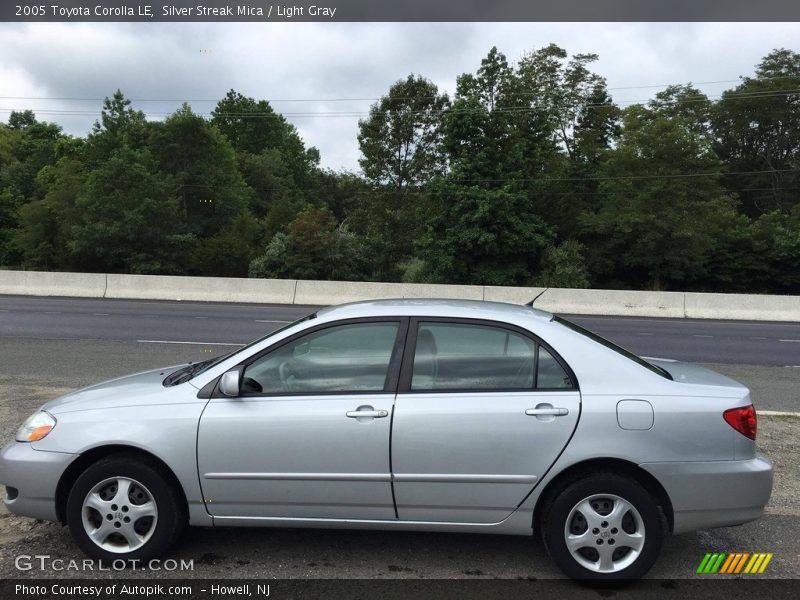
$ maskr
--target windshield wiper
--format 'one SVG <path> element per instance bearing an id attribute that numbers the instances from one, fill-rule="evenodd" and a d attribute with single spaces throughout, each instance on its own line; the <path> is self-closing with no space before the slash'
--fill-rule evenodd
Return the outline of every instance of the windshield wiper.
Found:
<path id="1" fill-rule="evenodd" d="M 164 379 L 163 384 L 166 387 L 177 385 L 184 383 L 209 366 L 214 362 L 214 358 L 196 363 L 192 363 L 172 373 Z"/>

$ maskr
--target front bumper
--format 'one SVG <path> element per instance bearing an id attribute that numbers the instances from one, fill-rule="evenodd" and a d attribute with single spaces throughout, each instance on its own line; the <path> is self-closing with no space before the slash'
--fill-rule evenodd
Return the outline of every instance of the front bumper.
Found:
<path id="1" fill-rule="evenodd" d="M 57 484 L 66 468 L 78 456 L 74 454 L 36 450 L 28 443 L 11 442 L 0 453 L 0 483 L 6 486 L 5 504 L 12 513 L 23 516 L 52 521 L 57 521 L 55 500 Z"/>
<path id="2" fill-rule="evenodd" d="M 654 476 L 663 486 L 671 501 L 674 515 L 673 533 L 681 533 L 699 529 L 738 525 L 757 519 L 762 515 L 771 493 L 773 478 L 772 464 L 760 454 L 755 459 L 730 461 L 647 463 L 639 465 Z"/>

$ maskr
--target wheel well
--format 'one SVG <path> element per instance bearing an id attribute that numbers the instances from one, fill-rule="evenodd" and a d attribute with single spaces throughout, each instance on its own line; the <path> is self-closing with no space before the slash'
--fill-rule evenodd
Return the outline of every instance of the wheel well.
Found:
<path id="1" fill-rule="evenodd" d="M 93 448 L 83 453 L 71 463 L 62 475 L 56 487 L 56 514 L 60 523 L 66 524 L 66 506 L 69 493 L 77 478 L 92 464 L 103 458 L 116 454 L 134 455 L 152 463 L 176 487 L 188 515 L 188 503 L 183 489 L 175 474 L 166 463 L 151 453 L 139 448 L 123 445 L 110 445 Z"/>
<path id="2" fill-rule="evenodd" d="M 620 459 L 603 458 L 589 460 L 572 465 L 560 473 L 549 482 L 537 501 L 533 517 L 533 528 L 535 533 L 541 530 L 541 521 L 544 515 L 546 507 L 557 494 L 566 486 L 585 475 L 602 470 L 606 470 L 629 477 L 643 486 L 661 508 L 671 533 L 673 531 L 674 519 L 672 504 L 666 491 L 655 477 L 634 463 Z"/>

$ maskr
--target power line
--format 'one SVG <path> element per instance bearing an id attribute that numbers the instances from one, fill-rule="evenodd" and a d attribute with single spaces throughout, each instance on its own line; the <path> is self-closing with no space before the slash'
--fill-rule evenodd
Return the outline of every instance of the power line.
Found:
<path id="1" fill-rule="evenodd" d="M 678 83 L 637 85 L 627 86 L 605 87 L 606 91 L 665 88 L 669 87 L 713 85 L 732 83 L 741 83 L 746 80 L 755 81 L 770 81 L 788 79 L 800 79 L 800 75 L 785 75 L 787 76 L 763 77 L 752 78 L 744 76 L 736 79 Z M 384 96 L 373 97 L 336 98 L 286 98 L 264 99 L 267 103 L 307 103 L 311 102 L 326 103 L 380 101 Z M 103 102 L 106 98 L 80 97 L 39 96 L 0 96 L 0 100 L 47 100 L 89 102 Z M 127 98 L 132 102 L 177 103 L 185 102 L 190 103 L 217 103 L 221 99 L 181 99 Z M 414 97 L 400 97 L 394 98 L 400 100 L 423 99 L 434 99 L 439 96 L 416 96 Z M 514 92 L 506 95 L 513 96 L 525 96 L 534 95 L 538 92 Z"/>
<path id="2" fill-rule="evenodd" d="M 553 104 L 544 106 L 495 108 L 489 111 L 484 108 L 459 108 L 433 109 L 422 111 L 402 111 L 402 115 L 443 114 L 461 114 L 508 113 L 521 114 L 541 112 L 552 109 L 563 109 L 572 108 L 581 109 L 612 108 L 624 104 L 630 105 L 644 104 L 649 101 L 627 101 L 615 103 Z M 366 117 L 371 115 L 373 111 L 343 111 L 289 112 L 280 113 L 274 112 L 193 112 L 196 116 L 207 117 L 264 118 L 341 118 Z M 800 94 L 800 88 L 796 89 L 764 92 L 730 93 L 715 98 L 704 95 L 686 96 L 674 99 L 674 103 L 679 105 L 741 98 L 760 99 L 775 97 L 785 97 Z M 40 109 L 31 109 L 0 107 L 0 112 L 6 113 L 30 110 L 37 114 L 60 116 L 94 116 L 102 114 L 103 110 Z M 166 117 L 175 113 L 164 111 L 137 111 L 152 117 Z"/>

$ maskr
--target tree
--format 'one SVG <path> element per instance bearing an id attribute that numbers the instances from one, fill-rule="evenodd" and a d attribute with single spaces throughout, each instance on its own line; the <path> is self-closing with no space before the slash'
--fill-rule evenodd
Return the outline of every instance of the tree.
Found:
<path id="1" fill-rule="evenodd" d="M 725 177 L 725 186 L 741 198 L 745 213 L 754 217 L 774 210 L 789 211 L 799 203 L 797 191 L 800 186 L 800 53 L 779 48 L 767 55 L 756 68 L 755 77 L 744 77 L 741 84 L 734 89 L 724 92 L 721 99 L 714 108 L 713 119 L 717 142 L 716 148 L 721 158 L 728 164 L 731 174 Z"/>
<path id="2" fill-rule="evenodd" d="M 205 276 L 224 277 L 247 277 L 250 263 L 256 255 L 262 238 L 262 228 L 258 221 L 248 212 L 243 212 L 236 217 L 230 225 L 217 234 L 196 245 L 192 253 L 190 264 L 193 272 L 201 273 Z"/>
<path id="3" fill-rule="evenodd" d="M 216 127 L 194 113 L 188 105 L 184 104 L 155 131 L 152 142 L 153 154 L 157 157 L 159 169 L 172 178 L 180 203 L 181 217 L 187 231 L 195 236 L 201 243 L 224 230 L 246 209 L 251 191 L 240 174 L 232 147 Z"/>
<path id="4" fill-rule="evenodd" d="M 571 288 L 588 288 L 590 282 L 588 273 L 583 255 L 584 249 L 583 245 L 574 240 L 568 240 L 557 246 L 550 246 L 543 251 L 540 275 L 537 280 L 538 285 L 548 287 Z"/>
<path id="5" fill-rule="evenodd" d="M 525 103 L 524 96 L 519 93 L 519 82 L 505 56 L 493 47 L 487 57 L 483 59 L 476 75 L 464 74 L 458 78 L 455 98 L 451 110 L 447 111 L 443 122 L 445 147 L 447 151 L 451 178 L 467 183 L 482 181 L 488 186 L 500 187 L 503 179 L 521 177 L 525 158 L 523 146 L 520 141 L 521 128 L 517 127 L 520 122 Z M 536 135 L 530 130 L 526 130 L 526 134 Z"/>
<path id="6" fill-rule="evenodd" d="M 410 257 L 417 229 L 415 219 L 416 203 L 420 186 L 445 170 L 445 161 L 442 144 L 441 118 L 449 103 L 447 96 L 439 93 L 437 86 L 423 77 L 409 75 L 406 79 L 395 82 L 383 97 L 371 107 L 369 117 L 359 122 L 358 141 L 362 156 L 358 161 L 366 179 L 375 189 L 375 193 L 364 197 L 360 210 L 354 211 L 353 222 L 356 228 L 365 234 L 370 253 L 376 260 L 378 277 L 389 280 L 399 277 L 399 264 Z"/>
<path id="7" fill-rule="evenodd" d="M 80 268 L 91 272 L 152 273 L 170 274 L 182 272 L 190 238 L 181 231 L 179 207 L 174 195 L 174 180 L 158 172 L 155 161 L 146 150 L 123 149 L 116 152 L 100 167 L 89 173 L 76 204 L 79 215 L 78 223 L 72 227 L 69 248 Z"/>
<path id="8" fill-rule="evenodd" d="M 314 147 L 307 148 L 294 126 L 287 122 L 283 116 L 275 112 L 267 101 L 246 97 L 231 89 L 223 100 L 219 102 L 212 113 L 212 124 L 228 139 L 236 154 L 241 174 L 253 191 L 249 200 L 250 209 L 259 218 L 268 218 L 270 234 L 283 230 L 294 217 L 306 206 L 315 201 L 318 185 L 319 151 Z"/>
<path id="9" fill-rule="evenodd" d="M 348 230 L 345 224 L 339 224 L 331 213 L 326 208 L 307 208 L 289 226 L 286 234 L 280 233 L 274 236 L 268 245 L 264 254 L 253 261 L 250 266 L 250 277 L 256 277 L 339 280 L 363 280 L 362 259 L 363 253 L 357 237 Z"/>
<path id="10" fill-rule="evenodd" d="M 685 286 L 708 275 L 707 264 L 714 247 L 714 240 L 736 217 L 734 202 L 721 185 L 722 164 L 713 152 L 711 137 L 703 128 L 696 111 L 681 114 L 681 98 L 697 98 L 700 92 L 688 88 L 667 90 L 647 106 L 635 105 L 625 110 L 622 136 L 604 165 L 600 184 L 601 204 L 596 210 L 585 213 L 581 220 L 596 282 L 606 285 L 645 286 L 654 289 Z"/>
<path id="11" fill-rule="evenodd" d="M 100 120 L 95 122 L 87 141 L 86 154 L 86 160 L 93 166 L 97 166 L 103 162 L 115 151 L 124 147 L 138 150 L 143 148 L 147 145 L 151 127 L 142 111 L 134 110 L 131 106 L 131 101 L 118 89 L 112 96 L 104 99 Z"/>
<path id="12" fill-rule="evenodd" d="M 552 240 L 552 234 L 547 225 L 533 213 L 525 194 L 505 189 L 488 190 L 481 187 L 460 185 L 441 181 L 431 186 L 428 193 L 426 227 L 419 242 L 417 256 L 424 261 L 424 278 L 431 282 L 484 285 L 525 285 L 530 283 L 539 263 L 541 250 Z"/>
<path id="13" fill-rule="evenodd" d="M 385 186 L 400 192 L 410 187 L 414 188 L 443 172 L 444 162 L 440 125 L 442 112 L 449 106 L 447 94 L 440 94 L 436 85 L 422 77 L 410 75 L 404 80 L 398 81 L 391 86 L 388 93 L 370 108 L 369 118 L 359 121 L 358 143 L 362 154 L 359 163 L 368 181 L 377 186 Z"/>
<path id="14" fill-rule="evenodd" d="M 21 206 L 19 210 L 19 228 L 15 234 L 15 246 L 22 254 L 22 263 L 26 268 L 52 270 L 76 270 L 80 267 L 75 260 L 70 243 L 73 232 L 72 228 L 78 224 L 81 216 L 78 206 L 78 198 L 82 192 L 86 177 L 84 165 L 76 159 L 64 157 L 55 164 L 43 167 L 37 177 L 37 186 L 43 196 Z"/>

